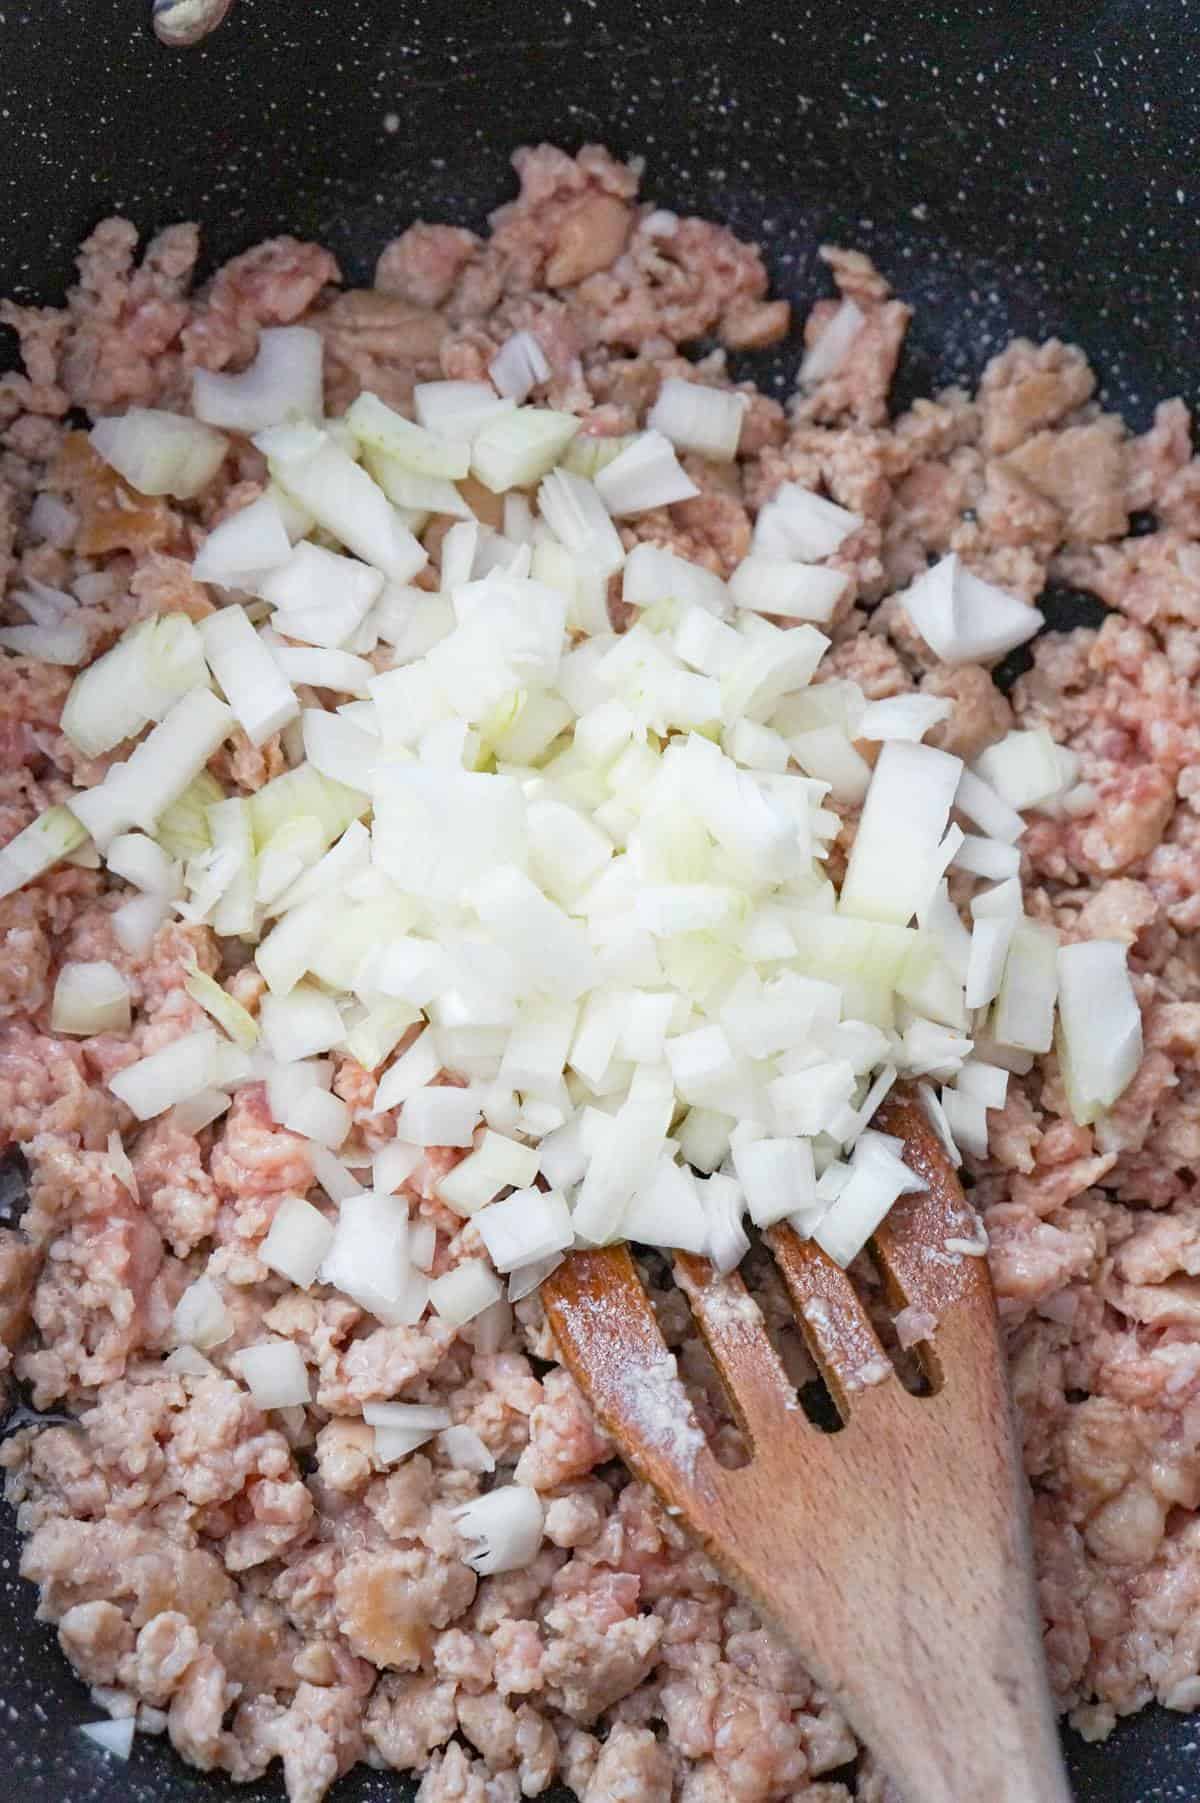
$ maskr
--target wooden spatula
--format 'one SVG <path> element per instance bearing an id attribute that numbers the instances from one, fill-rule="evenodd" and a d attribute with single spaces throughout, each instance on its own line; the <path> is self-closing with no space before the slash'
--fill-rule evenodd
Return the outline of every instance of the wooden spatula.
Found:
<path id="1" fill-rule="evenodd" d="M 742 1470 L 720 1466 L 699 1429 L 629 1252 L 623 1247 L 574 1253 L 540 1291 L 564 1361 L 634 1472 L 680 1516 L 720 1570 L 790 1642 L 884 1764 L 908 1803 L 1069 1803 L 1046 1679 L 1032 1569 L 1025 1483 L 1019 1461 L 987 1261 L 960 1250 L 978 1233 L 975 1216 L 919 1104 L 901 1099 L 885 1109 L 876 1124 L 905 1142 L 905 1160 L 929 1187 L 900 1200 L 872 1242 L 891 1303 L 928 1310 L 938 1327 L 920 1353 L 932 1393 L 918 1398 L 903 1387 L 850 1280 L 818 1248 L 783 1225 L 766 1233 L 811 1351 L 842 1416 L 843 1431 L 825 1434 L 808 1422 L 740 1276 L 718 1277 L 704 1260 L 680 1255 L 676 1271 L 753 1455 Z"/>

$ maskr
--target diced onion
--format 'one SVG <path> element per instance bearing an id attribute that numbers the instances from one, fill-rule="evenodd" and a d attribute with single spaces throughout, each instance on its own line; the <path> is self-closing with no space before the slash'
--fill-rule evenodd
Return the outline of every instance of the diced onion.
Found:
<path id="1" fill-rule="evenodd" d="M 568 551 L 604 575 L 609 575 L 624 563 L 625 550 L 599 490 L 584 479 L 560 469 L 551 472 L 541 482 L 538 492 L 538 504 L 543 519 Z"/>
<path id="2" fill-rule="evenodd" d="M 296 420 L 320 420 L 322 412 L 322 375 L 323 341 L 319 332 L 304 326 L 264 327 L 259 334 L 255 361 L 237 376 L 198 369 L 193 372 L 193 412 L 199 421 L 248 434 Z"/>
<path id="3" fill-rule="evenodd" d="M 842 887 L 839 907 L 843 913 L 904 925 L 911 919 L 928 888 L 928 870 L 944 832 L 962 769 L 961 760 L 923 745 L 892 741 L 885 743 L 874 769 Z"/>
<path id="4" fill-rule="evenodd" d="M 516 1190 L 504 1200 L 493 1202 L 475 1218 L 478 1231 L 498 1272 L 508 1273 L 524 1265 L 538 1262 L 571 1246 L 575 1237 L 570 1212 L 562 1194 L 556 1191 L 525 1188 Z"/>
<path id="5" fill-rule="evenodd" d="M 700 490 L 679 464 L 673 444 L 660 431 L 648 430 L 633 437 L 618 454 L 595 473 L 592 479 L 609 512 L 615 517 L 625 517 L 699 496 Z"/>
<path id="6" fill-rule="evenodd" d="M 551 367 L 537 338 L 530 331 L 517 331 L 506 340 L 490 363 L 488 372 L 498 393 L 519 403 L 523 403 L 533 388 L 550 380 Z"/>
<path id="7" fill-rule="evenodd" d="M 495 1459 L 478 1433 L 467 1425 L 446 1426 L 439 1435 L 439 1446 L 452 1468 L 485 1475 L 495 1470 Z"/>
<path id="8" fill-rule="evenodd" d="M 87 839 L 87 830 L 66 807 L 60 805 L 48 809 L 0 849 L 0 898 L 5 897 L 43 874 L 64 858 L 80 848 Z"/>
<path id="9" fill-rule="evenodd" d="M 730 390 L 713 388 L 676 377 L 668 377 L 663 382 L 657 399 L 647 418 L 647 427 L 662 434 L 676 446 L 715 461 L 730 461 L 736 456 L 744 415 L 749 404 L 746 396 Z"/>
<path id="10" fill-rule="evenodd" d="M 476 438 L 485 425 L 500 416 L 514 413 L 514 402 L 498 395 L 490 383 L 448 380 L 416 384 L 413 395 L 414 407 L 421 427 L 444 440 L 469 443 Z M 450 470 L 430 472 L 452 474 Z"/>
<path id="11" fill-rule="evenodd" d="M 495 1275 L 482 1260 L 466 1259 L 429 1284 L 429 1300 L 437 1316 L 455 1326 L 461 1326 L 474 1319 L 502 1297 L 503 1287 Z"/>
<path id="12" fill-rule="evenodd" d="M 763 557 L 812 563 L 834 554 L 846 539 L 864 524 L 862 517 L 793 483 L 784 483 L 772 498 L 759 509 L 753 531 L 753 551 Z"/>
<path id="13" fill-rule="evenodd" d="M 1028 920 L 1019 921 L 1013 933 L 991 1024 L 996 1038 L 1003 1045 L 1039 1054 L 1049 1051 L 1052 1043 L 1054 1010 L 1057 994 L 1057 935 L 1052 927 Z"/>
<path id="14" fill-rule="evenodd" d="M 1141 1018 L 1129 973 L 1125 946 L 1117 941 L 1097 940 L 1061 946 L 1057 953 L 1059 1024 L 1059 1060 L 1070 1109 L 1080 1125 L 1087 1125 L 1114 1104 L 1135 1076 L 1142 1059 L 1143 1041 Z"/>
<path id="15" fill-rule="evenodd" d="M 471 1215 L 495 1198 L 505 1188 L 531 1185 L 538 1171 L 538 1155 L 535 1150 L 488 1128 L 483 1134 L 478 1147 L 448 1173 L 438 1184 L 438 1196 L 460 1215 Z"/>
<path id="16" fill-rule="evenodd" d="M 1034 807 L 1054 796 L 1064 786 L 1065 776 L 1061 750 L 1044 727 L 1026 731 L 1013 731 L 981 753 L 974 764 L 974 772 L 992 787 L 1009 807 L 1016 811 Z"/>
<path id="17" fill-rule="evenodd" d="M 816 1179 L 811 1144 L 803 1138 L 765 1138 L 740 1140 L 735 1139 L 733 1145 L 734 1168 L 745 1195 L 748 1212 L 756 1225 L 765 1228 L 785 1219 L 798 1209 L 810 1206 L 815 1198 Z"/>
<path id="18" fill-rule="evenodd" d="M 259 746 L 299 714 L 299 705 L 293 690 L 253 628 L 243 608 L 230 605 L 218 610 L 202 624 L 206 660 L 252 744 Z"/>
<path id="19" fill-rule="evenodd" d="M 915 629 L 945 664 L 997 659 L 1035 635 L 1044 623 L 1044 616 L 1036 609 L 973 574 L 951 553 L 918 578 L 901 598 Z"/>
<path id="20" fill-rule="evenodd" d="M 454 1518 L 457 1531 L 466 1548 L 463 1559 L 481 1578 L 521 1569 L 531 1564 L 541 1544 L 544 1527 L 544 1508 L 536 1492 L 524 1486 L 511 1484 L 493 1490 L 457 1510 Z"/>
<path id="21" fill-rule="evenodd" d="M 177 1341 L 204 1351 L 226 1342 L 234 1333 L 234 1321 L 215 1283 L 203 1274 L 183 1291 L 172 1313 L 172 1328 Z"/>
<path id="22" fill-rule="evenodd" d="M 264 1042 L 271 1055 L 283 1063 L 304 1059 L 328 1050 L 340 1042 L 343 1032 L 341 1016 L 334 1000 L 311 984 L 298 982 L 286 996 L 271 994 L 264 997 L 260 1006 L 260 1024 Z"/>
<path id="23" fill-rule="evenodd" d="M 580 428 L 581 422 L 575 415 L 528 407 L 495 414 L 475 433 L 472 446 L 471 472 L 484 486 L 496 494 L 514 488 L 529 488 L 551 470 Z"/>
<path id="24" fill-rule="evenodd" d="M 866 316 L 854 300 L 845 298 L 805 354 L 799 370 L 799 382 L 802 387 L 814 387 L 843 366 L 866 320 Z"/>
<path id="25" fill-rule="evenodd" d="M 128 1760 L 131 1756 L 136 1727 L 136 1717 L 131 1714 L 121 1718 L 80 1724 L 80 1732 L 105 1752 L 123 1760 Z"/>
<path id="26" fill-rule="evenodd" d="M 188 499 L 200 494 L 217 473 L 229 445 L 225 437 L 209 426 L 175 413 L 133 407 L 120 416 L 98 420 L 88 437 L 96 453 L 140 494 Z"/>
<path id="27" fill-rule="evenodd" d="M 479 1100 L 475 1091 L 447 1086 L 422 1088 L 404 1100 L 397 1122 L 397 1137 L 410 1143 L 421 1146 L 463 1147 L 471 1145 L 480 1114 Z"/>
<path id="28" fill-rule="evenodd" d="M 293 446 L 260 434 L 273 475 L 283 488 L 310 512 L 315 520 L 358 557 L 399 584 L 407 582 L 424 566 L 428 556 L 381 490 L 348 454 L 324 434 L 315 434 L 316 442 L 306 436 Z"/>
<path id="29" fill-rule="evenodd" d="M 276 608 L 275 627 L 285 635 L 315 645 L 336 649 L 355 631 L 382 590 L 383 576 L 363 563 L 304 541 L 292 550 L 287 561 L 268 574 L 258 585 L 258 592 Z"/>
<path id="30" fill-rule="evenodd" d="M 139 1121 L 151 1119 L 199 1090 L 214 1086 L 216 1077 L 217 1039 L 212 1029 L 205 1027 L 184 1035 L 116 1073 L 109 1079 L 108 1087 L 131 1111 Z"/>
<path id="31" fill-rule="evenodd" d="M 243 1348 L 235 1355 L 237 1367 L 256 1405 L 265 1410 L 305 1405 L 311 1400 L 311 1380 L 300 1350 L 293 1342 L 279 1339 L 257 1343 Z"/>
<path id="32" fill-rule="evenodd" d="M 130 1024 L 130 993 L 126 979 L 109 961 L 98 960 L 89 962 L 68 962 L 61 967 L 55 985 L 51 1011 L 51 1027 L 53 1031 L 81 1036 L 90 1036 L 107 1032 L 127 1032 Z"/>
<path id="33" fill-rule="evenodd" d="M 855 726 L 854 737 L 874 741 L 897 739 L 919 741 L 935 725 L 950 717 L 954 704 L 951 700 L 915 693 L 889 697 L 866 704 Z M 968 773 L 964 772 L 960 783 L 958 804 L 966 812 L 962 799 L 962 787 Z"/>
<path id="34" fill-rule="evenodd" d="M 321 1213 L 302 1197 L 290 1196 L 283 1199 L 276 1211 L 267 1235 L 259 1249 L 259 1255 L 263 1263 L 302 1289 L 311 1288 L 333 1241 L 334 1229 Z"/>
<path id="35" fill-rule="evenodd" d="M 832 620 L 838 603 L 849 587 L 849 577 L 842 571 L 774 559 L 759 554 L 743 559 L 730 580 L 730 592 L 737 607 L 765 614 L 826 624 Z"/>
<path id="36" fill-rule="evenodd" d="M 885 1136 L 868 1132 L 860 1136 L 850 1162 L 850 1177 L 814 1228 L 813 1237 L 831 1259 L 845 1269 L 862 1249 L 901 1193 L 925 1188 L 924 1182 L 910 1171 L 892 1149 Z"/>

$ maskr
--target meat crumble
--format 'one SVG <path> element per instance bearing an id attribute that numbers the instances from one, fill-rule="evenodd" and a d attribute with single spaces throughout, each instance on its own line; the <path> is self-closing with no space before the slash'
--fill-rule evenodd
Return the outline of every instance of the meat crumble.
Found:
<path id="1" fill-rule="evenodd" d="M 67 1411 L 76 1425 L 22 1426 L 0 1449 L 43 1616 L 103 1708 L 243 1783 L 280 1759 L 291 1803 L 316 1803 L 357 1760 L 421 1776 L 420 1803 L 514 1803 L 563 1783 L 584 1803 L 889 1803 L 896 1795 L 866 1752 L 851 1785 L 838 1776 L 860 1751 L 840 1712 L 618 1461 L 556 1355 L 534 1293 L 497 1335 L 435 1319 L 389 1328 L 328 1287 L 294 1291 L 258 1255 L 282 1198 L 319 1192 L 308 1142 L 277 1125 L 257 1083 L 198 1133 L 134 1121 L 105 1085 L 124 1066 L 206 1022 L 184 979 L 198 965 L 255 1013 L 262 984 L 205 926 L 167 923 L 141 956 L 121 949 L 112 919 L 126 891 L 104 871 L 65 863 L 0 903 L 0 1135 L 28 1161 L 30 1199 L 18 1226 L 0 1229 L 0 1360 L 38 1410 Z M 701 495 L 640 516 L 625 529 L 726 576 L 747 552 L 754 513 L 788 480 L 824 494 L 864 520 L 831 561 L 849 577 L 820 676 L 853 680 L 870 700 L 921 690 L 954 704 L 928 741 L 970 759 L 1016 726 L 1042 726 L 1078 756 L 1090 810 L 1035 818 L 1020 841 L 1026 910 L 1070 940 L 1117 939 L 1127 946 L 1144 1027 L 1145 1057 L 1122 1100 L 1090 1128 L 1074 1123 L 1053 1052 L 1013 1079 L 985 1160 L 968 1159 L 1005 1327 L 1030 1483 L 1047 1654 L 1058 1706 L 1089 1737 L 1153 1699 L 1178 1710 L 1200 1705 L 1200 939 L 1200 471 L 1183 402 L 1166 401 L 1140 437 L 1099 406 L 1087 358 L 1070 345 L 1017 341 L 989 363 L 974 395 L 952 388 L 893 415 L 887 401 L 910 312 L 859 252 L 824 251 L 834 285 L 864 316 L 847 358 L 785 408 L 749 385 L 738 461 L 683 460 Z M 264 492 L 265 460 L 239 437 L 216 480 L 186 505 L 138 495 L 99 461 L 71 420 L 145 405 L 187 411 L 192 371 L 244 368 L 264 326 L 302 322 L 322 332 L 329 415 L 367 389 L 405 411 L 418 381 L 479 377 L 513 331 L 533 333 L 550 368 L 536 399 L 581 416 L 585 435 L 623 435 L 642 425 L 666 376 L 728 387 L 727 352 L 767 347 L 789 331 L 789 304 L 770 297 L 762 254 L 723 227 L 641 202 L 638 171 L 593 146 L 573 157 L 544 145 L 516 153 L 520 196 L 494 213 L 490 235 L 419 222 L 382 250 L 372 288 L 346 289 L 327 250 L 283 236 L 246 252 L 196 288 L 197 228 L 174 225 L 142 248 L 129 221 L 105 220 L 85 243 L 65 308 L 0 307 L 20 339 L 24 373 L 0 377 L 0 593 L 37 580 L 75 593 L 92 658 L 139 618 L 212 608 L 189 566 L 209 530 Z M 1044 633 L 1007 698 L 981 665 L 941 666 L 908 620 L 898 591 L 945 552 L 1032 605 L 1048 581 L 1088 591 L 1109 610 L 1097 629 Z M 529 1569 L 479 1579 L 462 1560 L 452 1512 L 488 1485 L 431 1444 L 390 1469 L 376 1459 L 363 1405 L 393 1399 L 441 1405 L 545 1504 L 545 1541 Z M 60 731 L 71 671 L 6 654 L 0 696 L 0 843 L 103 770 Z M 63 963 L 101 958 L 125 975 L 134 1005 L 131 1031 L 73 1040 L 50 1031 L 49 998 Z M 204 1372 L 167 1368 L 175 1303 L 203 1269 L 217 1283 L 235 1326 Z M 263 1414 L 236 1375 L 236 1352 L 268 1334 L 295 1345 L 313 1379 L 312 1404 Z M 432 1149 L 405 1183 L 413 1216 L 436 1230 L 435 1271 L 484 1255 L 477 1231 L 436 1199 L 435 1179 L 460 1154 Z M 341 1053 L 332 1085 L 368 1146 L 389 1140 L 395 1120 L 374 1110 L 375 1078 Z M 235 739 L 213 762 L 231 793 L 250 793 L 286 766 L 283 744 Z M 657 1264 L 648 1269 L 669 1343 L 695 1385 L 705 1377 L 688 1311 Z M 838 303 L 816 298 L 804 331 L 815 342 Z"/>

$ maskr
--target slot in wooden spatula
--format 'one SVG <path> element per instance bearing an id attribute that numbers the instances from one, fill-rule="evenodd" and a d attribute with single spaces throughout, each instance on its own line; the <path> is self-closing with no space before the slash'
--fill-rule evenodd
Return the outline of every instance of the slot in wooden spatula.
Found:
<path id="1" fill-rule="evenodd" d="M 720 1278 L 704 1260 L 680 1254 L 675 1269 L 752 1452 L 748 1465 L 735 1471 L 719 1465 L 697 1425 L 628 1249 L 575 1252 L 540 1290 L 564 1361 L 630 1466 L 680 1516 L 720 1570 L 781 1631 L 885 1765 L 908 1803 L 1069 1803 L 1046 1679 L 1032 1569 L 1025 1483 L 1018 1460 L 995 1306 L 985 1260 L 956 1248 L 978 1232 L 954 1171 L 918 1103 L 892 1101 L 875 1124 L 904 1141 L 906 1161 L 929 1187 L 901 1198 L 874 1238 L 874 1253 L 896 1308 L 911 1305 L 937 1317 L 936 1333 L 920 1352 L 932 1394 L 918 1398 L 903 1387 L 850 1280 L 812 1243 L 783 1225 L 766 1233 L 806 1338 L 845 1424 L 840 1433 L 822 1433 L 804 1415 L 739 1274 Z"/>

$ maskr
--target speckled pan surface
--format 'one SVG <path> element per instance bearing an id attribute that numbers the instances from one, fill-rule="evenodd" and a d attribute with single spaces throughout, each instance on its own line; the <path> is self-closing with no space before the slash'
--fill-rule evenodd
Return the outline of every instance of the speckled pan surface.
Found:
<path id="1" fill-rule="evenodd" d="M 815 246 L 829 236 L 869 249 L 917 313 L 900 379 L 906 397 L 975 373 L 1013 332 L 1060 333 L 1085 344 L 1103 374 L 1107 399 L 1141 425 L 1157 399 L 1175 392 L 1200 400 L 1200 253 L 1197 248 L 1199 90 L 1187 0 L 931 7 L 739 1 L 523 0 L 517 5 L 454 0 L 242 0 L 204 48 L 168 52 L 149 32 L 149 0 L 0 0 L 0 293 L 57 299 L 70 277 L 73 247 L 101 214 L 120 208 L 147 230 L 183 217 L 207 222 L 209 255 L 218 259 L 281 227 L 328 242 L 352 279 L 367 275 L 380 245 L 418 215 L 474 224 L 511 189 L 507 154 L 526 140 L 601 141 L 646 157 L 648 195 L 728 222 L 765 245 L 778 292 L 803 302 L 819 285 Z M 7 1513 L 0 1523 L 0 1761 L 29 1803 L 174 1803 L 236 1795 L 252 1803 L 283 1797 L 278 1784 L 238 1790 L 185 1769 L 159 1746 L 139 1744 L 129 1768 L 108 1762 L 73 1727 L 93 1713 L 16 1578 L 17 1543 Z M 1200 1794 L 1200 1723 L 1152 1711 L 1129 1721 L 1101 1748 L 1070 1747 L 1079 1803 L 1195 1803 Z M 335 1803 L 381 1803 L 407 1794 L 394 1777 L 358 1772 L 335 1789 Z M 794 344 L 746 372 L 782 386 L 795 362 Z"/>

